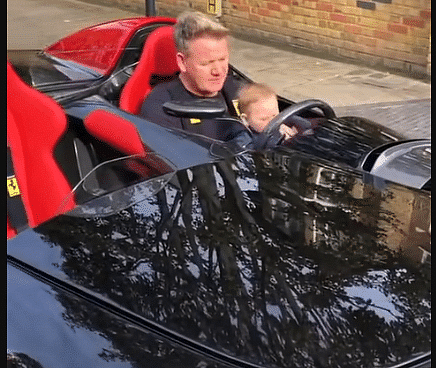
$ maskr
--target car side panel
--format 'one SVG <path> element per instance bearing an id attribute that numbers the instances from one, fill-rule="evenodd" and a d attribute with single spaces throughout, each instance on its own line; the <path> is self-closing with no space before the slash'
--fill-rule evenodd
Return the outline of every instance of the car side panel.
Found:
<path id="1" fill-rule="evenodd" d="M 151 332 L 140 328 L 109 311 L 64 289 L 26 272 L 8 262 L 7 269 L 7 302 L 8 306 L 7 323 L 7 345 L 8 361 L 16 360 L 38 363 L 43 367 L 141 367 L 196 366 L 219 367 L 221 365 L 157 336 Z"/>

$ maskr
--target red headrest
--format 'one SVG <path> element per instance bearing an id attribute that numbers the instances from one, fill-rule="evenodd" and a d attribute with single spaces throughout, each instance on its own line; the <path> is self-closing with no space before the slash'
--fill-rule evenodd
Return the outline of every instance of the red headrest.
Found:
<path id="1" fill-rule="evenodd" d="M 31 87 L 22 81 L 8 61 L 7 66 L 7 140 L 10 148 L 15 175 L 18 183 L 30 226 L 34 227 L 58 214 L 57 212 L 63 204 L 65 211 L 75 207 L 72 198 L 68 204 L 63 203 L 72 189 L 70 184 L 54 157 L 54 151 L 57 144 L 67 129 L 67 118 L 62 108 L 54 100 Z"/>
<path id="2" fill-rule="evenodd" d="M 138 114 L 143 101 L 151 90 L 150 80 L 153 75 L 157 75 L 162 77 L 174 75 L 179 70 L 176 59 L 177 52 L 175 45 L 172 26 L 163 26 L 153 31 L 148 37 L 145 42 L 143 51 L 139 62 L 133 74 L 124 87 L 121 93 L 120 102 L 120 108 L 132 114 Z"/>
<path id="3" fill-rule="evenodd" d="M 113 113 L 103 110 L 95 110 L 86 117 L 84 121 L 85 126 L 90 134 L 127 155 L 132 155 L 137 154 L 144 155 L 146 152 L 144 145 L 136 128 L 131 122 Z"/>

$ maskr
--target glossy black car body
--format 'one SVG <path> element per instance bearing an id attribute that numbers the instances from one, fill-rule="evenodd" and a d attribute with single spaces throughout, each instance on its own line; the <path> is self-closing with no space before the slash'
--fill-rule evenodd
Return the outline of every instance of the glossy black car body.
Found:
<path id="1" fill-rule="evenodd" d="M 431 272 L 428 223 L 430 207 L 429 195 L 389 182 L 382 191 L 364 183 L 362 174 L 315 162 L 301 153 L 248 154 L 177 172 L 162 190 L 132 206 L 106 217 L 86 217 L 60 216 L 34 229 L 23 232 L 8 242 L 8 347 L 11 351 L 24 353 L 44 366 L 98 366 L 107 362 L 109 366 L 154 366 L 315 367 L 430 366 L 431 326 Z"/>
<path id="2" fill-rule="evenodd" d="M 404 139 L 390 130 L 360 118 L 328 118 L 316 111 L 306 111 L 301 116 L 311 123 L 310 130 L 287 145 L 255 152 L 183 132 L 167 130 L 118 109 L 114 89 L 113 75 L 107 78 L 70 61 L 57 60 L 42 54 L 30 57 L 28 53 L 10 53 L 10 61 L 26 81 L 61 102 L 68 117 L 69 132 L 59 144 L 56 158 L 75 188 L 76 209 L 16 235 L 7 243 L 7 314 L 8 364 L 50 367 L 104 366 L 141 367 L 431 367 L 431 196 L 429 189 L 391 181 L 392 177 L 370 174 L 378 159 Z M 72 144 L 82 134 L 84 117 L 97 110 L 111 111 L 135 125 L 149 154 L 143 157 L 110 157 L 82 176 L 80 158 Z M 137 177 L 113 175 L 130 170 L 137 162 L 148 164 L 157 160 L 165 161 L 170 169 L 157 175 Z M 427 168 L 430 153 L 424 144 L 422 161 L 417 152 L 388 156 L 401 161 L 403 156 Z M 294 102 L 280 99 L 282 111 Z M 118 178 L 101 185 L 100 177 Z M 47 75 L 49 80 L 43 85 L 36 83 Z M 26 63 L 35 56 L 39 62 Z M 246 77 L 233 70 L 242 80 Z"/>

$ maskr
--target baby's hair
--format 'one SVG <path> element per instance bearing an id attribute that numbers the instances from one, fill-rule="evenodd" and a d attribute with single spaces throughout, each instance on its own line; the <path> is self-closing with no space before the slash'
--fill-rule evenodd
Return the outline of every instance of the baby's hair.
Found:
<path id="1" fill-rule="evenodd" d="M 239 94 L 238 103 L 238 108 L 241 114 L 245 114 L 250 105 L 259 101 L 260 100 L 268 98 L 277 96 L 274 90 L 269 86 L 265 84 L 261 83 L 252 83 L 243 87 Z"/>

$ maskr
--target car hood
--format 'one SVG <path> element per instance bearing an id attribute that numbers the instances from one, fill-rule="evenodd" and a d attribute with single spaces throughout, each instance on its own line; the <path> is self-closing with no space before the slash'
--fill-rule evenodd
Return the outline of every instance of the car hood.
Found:
<path id="1" fill-rule="evenodd" d="M 235 366 L 300 367 L 350 367 L 391 366 L 415 359 L 428 359 L 431 347 L 431 297 L 430 194 L 387 182 L 378 183 L 378 189 L 361 173 L 319 163 L 302 154 L 269 152 L 240 155 L 234 158 L 179 171 L 164 187 L 133 206 L 107 217 L 86 218 L 62 215 L 33 230 L 25 231 L 8 242 L 8 261 L 51 286 L 47 292 L 57 295 L 59 287 L 79 297 L 59 297 L 57 305 L 66 324 L 73 329 L 95 331 L 111 343 L 98 348 L 94 353 L 111 360 L 122 359 L 140 366 L 151 356 L 161 364 L 175 352 L 169 347 L 136 336 L 130 328 L 139 329 L 201 355 L 205 360 Z M 48 349 L 38 349 L 37 334 L 15 318 L 8 329 L 14 350 L 24 352 L 44 365 L 48 358 Z M 123 317 L 123 324 L 116 324 L 110 313 Z M 37 313 L 24 301 L 29 313 Z M 12 281 L 7 288 L 15 288 Z"/>
<path id="2" fill-rule="evenodd" d="M 65 88 L 65 84 L 69 84 L 71 88 L 77 85 L 82 87 L 102 77 L 102 75 L 91 69 L 71 61 L 61 59 L 47 54 L 39 50 L 13 50 L 7 52 L 7 57 L 17 72 L 24 81 L 30 85 L 44 92 L 48 92 L 57 87 Z"/>

